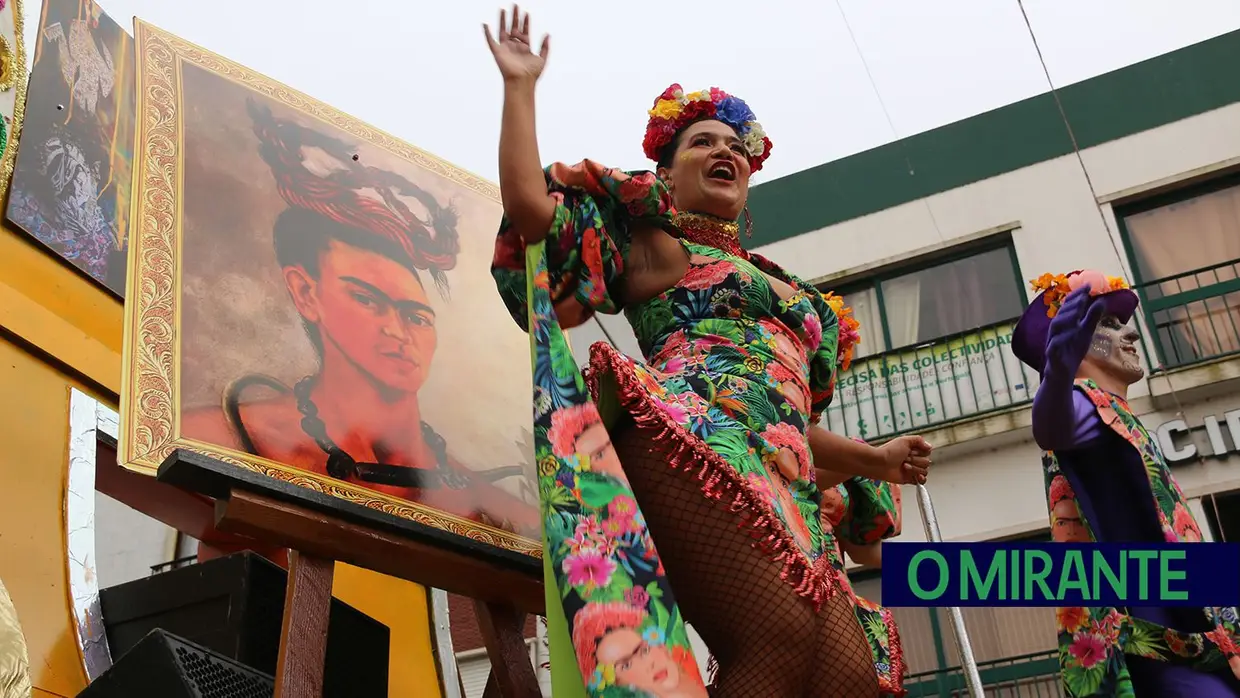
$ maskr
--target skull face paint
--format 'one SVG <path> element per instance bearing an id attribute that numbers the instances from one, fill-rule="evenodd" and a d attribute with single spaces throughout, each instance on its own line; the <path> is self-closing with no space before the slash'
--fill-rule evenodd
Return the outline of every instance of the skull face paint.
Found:
<path id="1" fill-rule="evenodd" d="M 1101 331 L 1101 327 L 1095 333 L 1091 341 L 1090 352 L 1094 357 L 1100 360 L 1105 360 L 1111 355 L 1114 350 L 1114 344 L 1110 335 Z"/>
<path id="2" fill-rule="evenodd" d="M 1094 333 L 1086 360 L 1093 368 L 1130 384 L 1137 382 L 1144 376 L 1136 346 L 1138 335 L 1134 328 L 1121 322 L 1115 315 L 1104 315 Z"/>

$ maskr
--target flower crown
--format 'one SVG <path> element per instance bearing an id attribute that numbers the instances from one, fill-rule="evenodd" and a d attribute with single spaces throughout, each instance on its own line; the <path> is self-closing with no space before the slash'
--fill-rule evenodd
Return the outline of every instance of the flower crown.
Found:
<path id="1" fill-rule="evenodd" d="M 1120 277 L 1105 276 L 1100 272 L 1092 271 L 1076 271 L 1066 275 L 1045 273 L 1030 282 L 1033 292 L 1042 294 L 1043 302 L 1047 307 L 1047 318 L 1054 318 L 1066 297 L 1073 291 L 1084 285 L 1091 286 L 1091 295 L 1100 295 L 1130 288 L 1127 282 Z"/>
<path id="2" fill-rule="evenodd" d="M 713 118 L 733 128 L 741 139 L 747 152 L 751 171 L 756 172 L 761 169 L 773 146 L 752 111 L 744 101 L 716 88 L 686 94 L 679 84 L 673 84 L 658 97 L 649 112 L 649 119 L 643 144 L 644 154 L 657 163 L 661 153 L 679 131 L 693 121 L 705 118 Z"/>
<path id="3" fill-rule="evenodd" d="M 846 372 L 850 367 L 856 345 L 861 341 L 860 324 L 852 315 L 852 309 L 844 305 L 843 298 L 832 292 L 825 292 L 824 300 L 838 318 L 839 332 L 838 347 L 837 351 L 840 368 Z"/>

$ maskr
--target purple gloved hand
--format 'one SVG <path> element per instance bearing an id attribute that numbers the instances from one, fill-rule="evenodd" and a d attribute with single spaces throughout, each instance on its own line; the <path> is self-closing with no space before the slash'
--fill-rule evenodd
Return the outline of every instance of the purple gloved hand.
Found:
<path id="1" fill-rule="evenodd" d="M 1047 370 L 1074 376 L 1089 350 L 1094 333 L 1105 307 L 1098 297 L 1091 296 L 1089 286 L 1082 286 L 1068 295 L 1050 324 L 1046 348 Z"/>

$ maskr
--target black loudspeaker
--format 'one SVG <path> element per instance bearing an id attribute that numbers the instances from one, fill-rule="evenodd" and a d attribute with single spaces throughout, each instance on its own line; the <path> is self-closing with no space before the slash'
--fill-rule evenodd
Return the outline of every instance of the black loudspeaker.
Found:
<path id="1" fill-rule="evenodd" d="M 140 641 L 106 672 L 79 694 L 77 698 L 270 698 L 274 695 L 274 681 L 271 676 L 256 671 L 198 645 L 160 630 L 154 630 Z"/>
<path id="2" fill-rule="evenodd" d="M 265 673 L 275 674 L 287 581 L 287 571 L 253 552 L 243 552 L 165 572 L 100 591 L 101 612 L 112 658 L 121 658 L 156 628 L 201 645 L 214 652 Z M 386 625 L 334 598 L 331 603 L 324 673 L 324 698 L 388 698 L 390 631 Z"/>

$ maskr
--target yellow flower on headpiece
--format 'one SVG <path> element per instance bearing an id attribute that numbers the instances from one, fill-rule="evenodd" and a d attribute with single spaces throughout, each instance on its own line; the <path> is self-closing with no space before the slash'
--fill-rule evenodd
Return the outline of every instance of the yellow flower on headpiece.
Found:
<path id="1" fill-rule="evenodd" d="M 833 292 L 825 292 L 823 296 L 823 300 L 836 316 L 839 324 L 838 332 L 837 357 L 841 370 L 847 371 L 851 366 L 852 359 L 856 346 L 861 342 L 860 324 L 853 316 L 853 310 L 844 304 L 844 299 Z"/>
<path id="2" fill-rule="evenodd" d="M 1030 282 L 1033 292 L 1042 294 L 1043 303 L 1047 308 L 1047 316 L 1052 319 L 1056 316 L 1063 302 L 1072 291 L 1072 287 L 1067 275 L 1045 273 Z M 1097 285 L 1093 285 L 1091 295 L 1095 295 L 1129 289 L 1126 281 L 1119 277 L 1105 276 L 1105 290 L 1100 289 Z M 1101 277 L 1100 273 L 1093 271 L 1082 271 L 1081 274 L 1091 275 L 1095 278 Z M 1093 284 L 1092 280 L 1087 282 Z"/>
<path id="3" fill-rule="evenodd" d="M 1043 291 L 1053 285 L 1053 275 L 1049 273 L 1045 273 L 1030 282 L 1031 290 L 1035 292 Z"/>
<path id="4" fill-rule="evenodd" d="M 653 108 L 649 110 L 649 115 L 656 118 L 672 120 L 676 119 L 682 111 L 682 104 L 674 100 L 659 100 Z"/>
<path id="5" fill-rule="evenodd" d="M 697 92 L 690 93 L 684 96 L 684 102 L 703 101 L 710 101 L 710 94 L 706 91 L 695 91 Z"/>

